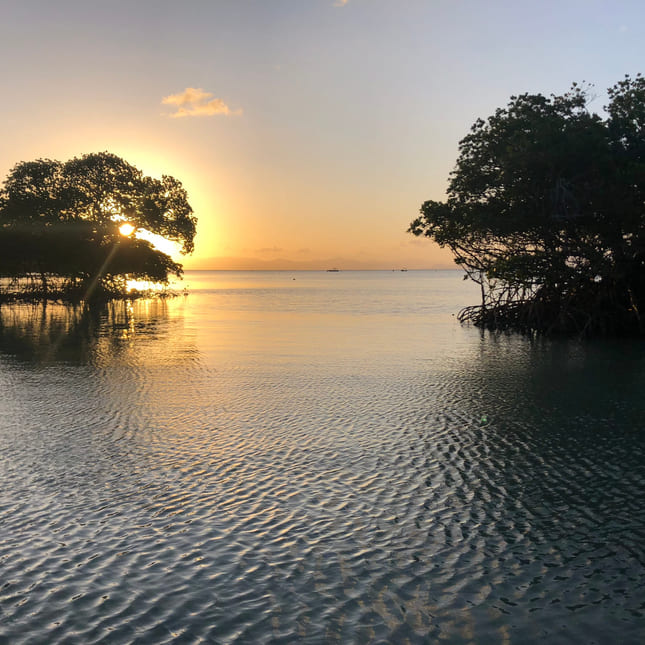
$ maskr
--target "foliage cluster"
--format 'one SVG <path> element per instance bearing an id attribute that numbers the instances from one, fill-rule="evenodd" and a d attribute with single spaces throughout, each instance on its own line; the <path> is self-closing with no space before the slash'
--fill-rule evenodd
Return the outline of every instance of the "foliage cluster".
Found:
<path id="1" fill-rule="evenodd" d="M 47 159 L 18 163 L 9 173 L 0 191 L 0 274 L 5 288 L 22 291 L 26 288 L 40 297 L 55 295 L 89 297 L 90 293 L 108 295 L 123 295 L 128 278 L 167 283 L 171 274 L 182 275 L 182 266 L 143 239 L 120 235 L 118 227 L 125 222 L 180 244 L 182 253 L 192 253 L 196 224 L 184 187 L 173 177 L 163 176 L 161 180 L 146 176 L 136 168 L 113 154 L 102 152 L 71 159 L 64 163 Z"/>
<path id="2" fill-rule="evenodd" d="M 424 235 L 451 249 L 468 276 L 481 285 L 482 305 L 465 309 L 459 316 L 482 326 L 554 333 L 613 334 L 645 332 L 645 77 L 626 77 L 608 90 L 609 101 L 603 117 L 589 111 L 590 89 L 575 85 L 564 95 L 521 94 L 486 120 L 477 120 L 461 143 L 455 170 L 451 173 L 446 202 L 426 201 L 408 230 L 416 235 Z"/>

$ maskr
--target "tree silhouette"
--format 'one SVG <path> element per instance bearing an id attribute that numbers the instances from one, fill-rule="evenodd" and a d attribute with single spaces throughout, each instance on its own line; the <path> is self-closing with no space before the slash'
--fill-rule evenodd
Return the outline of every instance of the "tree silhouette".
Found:
<path id="1" fill-rule="evenodd" d="M 89 290 L 109 295 L 124 295 L 127 279 L 137 279 L 167 283 L 171 274 L 182 275 L 182 266 L 144 240 L 121 235 L 118 228 L 125 222 L 178 243 L 183 254 L 193 252 L 196 223 L 184 189 L 179 181 L 167 175 L 160 180 L 145 176 L 136 168 L 117 156 L 104 152 L 71 159 L 64 163 L 47 159 L 19 163 L 11 170 L 0 191 L 0 276 L 11 283 L 45 296 L 55 292 L 84 298 Z"/>
<path id="2" fill-rule="evenodd" d="M 517 95 L 485 121 L 477 120 L 459 146 L 459 158 L 450 178 L 447 201 L 426 201 L 408 230 L 416 235 L 424 235 L 451 249 L 468 276 L 482 286 L 482 304 L 462 310 L 460 318 L 485 327 L 556 333 L 604 334 L 641 333 L 645 332 L 645 79 L 641 76 L 627 77 L 609 89 L 605 119 L 587 109 L 589 90 L 575 85 L 563 96 L 532 94 Z"/>

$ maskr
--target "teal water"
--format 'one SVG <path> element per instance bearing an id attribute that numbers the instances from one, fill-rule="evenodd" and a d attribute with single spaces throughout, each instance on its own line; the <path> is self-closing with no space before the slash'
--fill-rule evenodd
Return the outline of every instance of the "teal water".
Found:
<path id="1" fill-rule="evenodd" d="M 456 323 L 458 308 L 477 302 L 477 289 L 455 272 L 188 272 L 189 296 L 116 305 L 88 312 L 59 306 L 3 305 L 0 317 L 0 643 L 644 643 L 645 639 L 645 344 L 637 341 L 543 341 L 512 335 L 493 335 Z"/>

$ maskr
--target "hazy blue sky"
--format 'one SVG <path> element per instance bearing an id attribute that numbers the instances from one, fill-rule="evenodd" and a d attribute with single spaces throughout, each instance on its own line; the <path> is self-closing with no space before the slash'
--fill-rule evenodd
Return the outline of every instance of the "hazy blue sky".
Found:
<path id="1" fill-rule="evenodd" d="M 645 72 L 645 4 L 641 1 L 564 0 L 556 1 L 464 0 L 213 0 L 172 2 L 147 0 L 0 0 L 0 62 L 3 85 L 0 125 L 0 176 L 19 161 L 42 157 L 64 160 L 81 153 L 110 150 L 152 175 L 172 174 L 183 182 L 199 220 L 194 267 L 211 258 L 248 258 L 257 265 L 277 259 L 316 264 L 361 262 L 370 267 L 443 266 L 450 260 L 427 240 L 415 240 L 404 232 L 423 200 L 443 198 L 448 174 L 456 162 L 457 144 L 477 117 L 486 117 L 520 92 L 562 93 L 576 80 L 594 83 L 597 95 L 590 108 L 601 111 L 607 88 L 628 73 Z M 239 266 L 233 259 L 213 261 L 212 266 Z"/>

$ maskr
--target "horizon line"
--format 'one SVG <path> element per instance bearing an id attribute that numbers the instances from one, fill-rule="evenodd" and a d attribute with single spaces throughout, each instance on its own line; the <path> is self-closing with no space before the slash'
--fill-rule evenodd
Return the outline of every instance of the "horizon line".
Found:
<path id="1" fill-rule="evenodd" d="M 226 268 L 185 268 L 184 272 L 190 271 L 193 272 L 212 272 L 219 271 L 242 272 L 247 271 L 270 272 L 287 272 L 291 271 L 304 272 L 328 272 L 332 273 L 341 272 L 374 271 L 397 272 L 429 271 L 464 271 L 461 267 L 456 266 L 454 267 L 446 267 L 404 268 L 348 268 L 344 269 L 340 268 L 325 269 L 313 268 Z"/>

